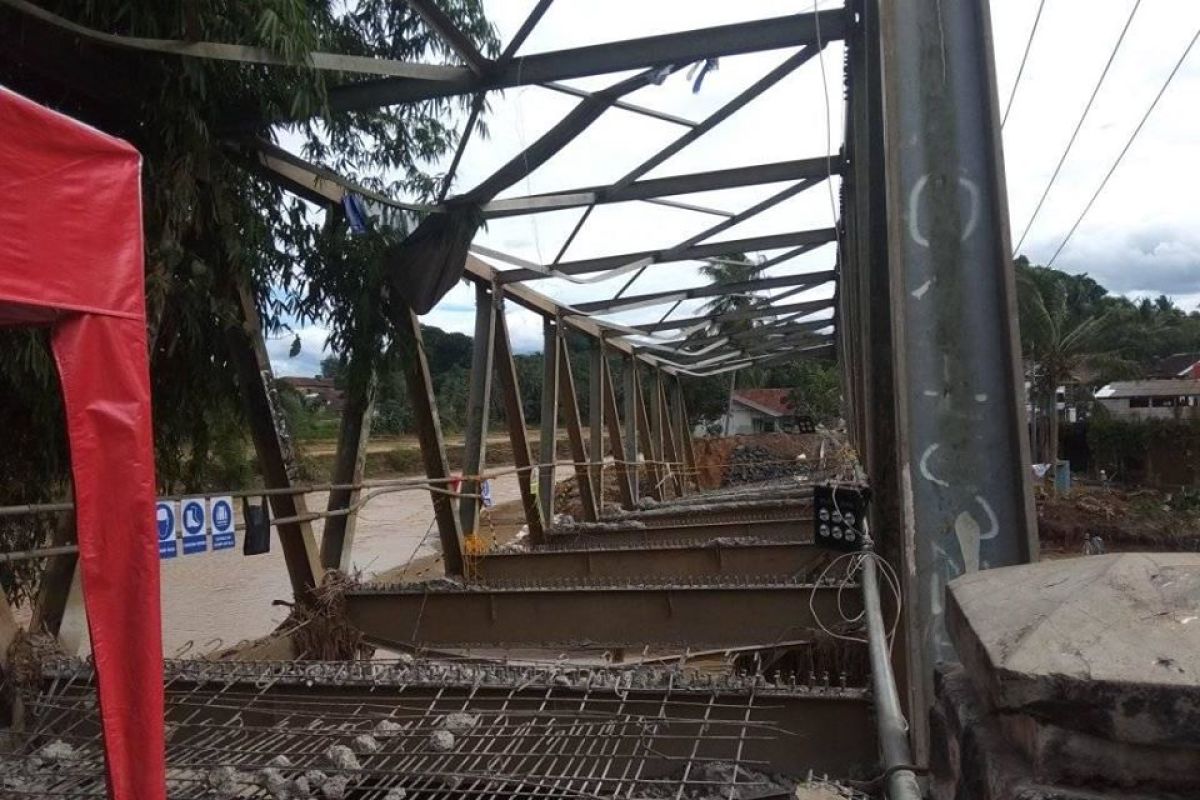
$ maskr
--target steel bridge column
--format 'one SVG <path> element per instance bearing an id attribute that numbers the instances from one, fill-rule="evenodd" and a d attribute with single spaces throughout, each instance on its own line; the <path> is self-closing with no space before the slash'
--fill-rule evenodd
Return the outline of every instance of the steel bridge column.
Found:
<path id="1" fill-rule="evenodd" d="M 369 439 L 371 421 L 377 385 L 377 376 L 374 370 L 365 365 L 362 354 L 354 354 L 349 365 L 350 380 L 341 420 L 336 454 L 331 476 L 332 485 L 356 485 L 362 480 Z M 336 569 L 349 573 L 352 566 L 352 548 L 358 511 L 326 517 L 320 549 L 321 564 L 326 569 Z M 331 489 L 327 502 L 327 510 L 331 512 L 351 510 L 360 497 L 360 489 Z"/>
<path id="2" fill-rule="evenodd" d="M 494 327 L 495 369 L 500 379 L 500 385 L 505 406 L 505 414 L 519 487 L 531 545 L 541 545 L 544 541 L 544 533 L 542 513 L 534 498 L 531 471 L 531 459 L 526 426 L 516 367 L 514 360 L 502 300 L 497 299 Z"/>
<path id="3" fill-rule="evenodd" d="M 560 339 L 558 348 L 559 358 L 559 383 L 564 419 L 568 434 L 582 511 L 585 521 L 594 522 L 598 520 L 597 491 L 602 491 L 602 484 L 593 483 L 594 472 L 589 466 L 589 456 L 583 435 L 574 380 L 571 367 L 566 339 Z M 602 459 L 602 451 L 593 450 L 592 461 Z M 593 383 L 600 379 L 597 373 L 592 379 Z M 599 409 L 601 404 L 597 403 L 592 408 Z M 598 423 L 592 420 L 593 428 Z M 563 331 L 560 325 L 559 330 L 561 336 Z"/>
<path id="4" fill-rule="evenodd" d="M 543 521 L 547 524 L 553 523 L 556 462 L 557 456 L 557 427 L 559 384 L 558 376 L 559 354 L 559 324 L 557 318 L 545 317 L 543 323 L 544 337 L 540 435 L 540 466 L 538 472 L 538 494 Z"/>
<path id="5" fill-rule="evenodd" d="M 408 308 L 396 308 L 392 315 L 408 391 L 412 404 L 426 475 L 436 490 L 430 493 L 443 554 L 444 569 L 447 575 L 462 576 L 464 571 L 461 531 L 450 496 L 443 493 L 448 490 L 449 472 L 433 386 L 423 345 L 418 317 Z"/>
<path id="6" fill-rule="evenodd" d="M 621 359 L 624 388 L 624 446 L 628 462 L 627 473 L 629 480 L 632 504 L 636 505 L 639 499 L 640 489 L 639 429 L 640 425 L 638 412 L 640 389 L 637 378 L 636 359 L 630 356 Z"/>
<path id="7" fill-rule="evenodd" d="M 1029 457 L 1019 356 L 1016 297 L 1010 246 L 988 2 L 948 3 L 937 0 L 894 0 L 880 5 L 884 120 L 897 448 L 895 452 L 900 513 L 879 537 L 900 536 L 906 557 L 902 567 L 908 622 L 911 684 L 924 693 L 912 710 L 914 729 L 926 728 L 934 662 L 956 658 L 943 623 L 943 595 L 946 582 L 967 571 L 1026 562 L 1036 557 L 1037 543 L 1028 471 Z"/>
<path id="8" fill-rule="evenodd" d="M 460 526 L 464 537 L 473 536 L 477 527 L 481 502 L 474 496 L 479 494 L 481 482 L 478 478 L 486 463 L 486 452 L 493 372 L 495 318 L 495 305 L 491 287 L 482 282 L 475 282 L 475 322 L 465 435 L 465 449 L 461 490 L 464 496 L 460 498 L 459 507 Z"/>
<path id="9" fill-rule="evenodd" d="M 229 351 L 237 372 L 252 437 L 266 488 L 279 489 L 293 487 L 296 473 L 295 456 L 274 382 L 274 378 L 253 296 L 247 287 L 238 284 L 233 290 L 233 298 L 241 317 L 240 324 L 226 331 Z M 277 529 L 294 594 L 300 600 L 315 586 L 321 567 L 311 525 L 307 520 L 280 524 Z M 275 518 L 294 518 L 308 513 L 304 495 L 276 494 L 269 497 Z"/>
<path id="10" fill-rule="evenodd" d="M 604 395 L 604 416 L 608 432 L 609 444 L 617 465 L 618 485 L 622 508 L 631 509 L 635 506 L 634 484 L 636 480 L 636 465 L 630 465 L 631 457 L 627 454 L 621 424 L 613 379 L 606 357 L 601 357 L 601 365 L 605 388 Z M 601 484 L 598 500 L 603 508 L 603 486 Z M 601 350 L 603 354 L 605 346 L 602 342 Z"/>
<path id="11" fill-rule="evenodd" d="M 603 493 L 604 457 L 604 409 L 606 390 L 607 371 L 604 367 L 604 345 L 600 337 L 592 341 L 593 346 L 589 354 L 589 395 L 588 418 L 590 445 L 589 451 L 593 462 L 591 466 L 591 484 L 596 489 L 598 499 L 602 498 Z"/>

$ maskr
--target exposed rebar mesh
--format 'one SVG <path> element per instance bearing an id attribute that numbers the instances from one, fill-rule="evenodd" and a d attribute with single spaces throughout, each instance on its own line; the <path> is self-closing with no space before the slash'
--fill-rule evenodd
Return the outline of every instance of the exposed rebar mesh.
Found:
<path id="1" fill-rule="evenodd" d="M 785 695 L 819 690 L 764 682 L 761 676 L 706 677 L 682 670 L 483 666 L 406 658 L 392 661 L 258 663 L 186 661 L 168 663 L 166 670 L 168 786 L 170 798 L 301 798 L 399 800 L 403 798 L 760 798 L 789 796 L 796 782 L 764 773 L 767 765 L 749 755 L 784 731 L 765 713 Z M 102 746 L 90 666 L 86 661 L 61 659 L 45 664 L 42 692 L 28 698 L 27 728 L 0 768 L 0 794 L 5 797 L 104 798 Z M 854 690 L 822 689 L 827 694 Z"/>

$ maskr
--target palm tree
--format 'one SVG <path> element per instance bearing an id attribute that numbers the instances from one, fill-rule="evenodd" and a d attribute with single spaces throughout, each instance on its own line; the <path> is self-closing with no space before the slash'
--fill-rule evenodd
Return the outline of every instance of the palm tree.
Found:
<path id="1" fill-rule="evenodd" d="M 1044 456 L 1054 470 L 1058 461 L 1058 440 L 1059 420 L 1056 400 L 1058 387 L 1073 380 L 1081 367 L 1111 367 L 1115 358 L 1103 348 L 1111 317 L 1111 311 L 1082 313 L 1069 302 L 1068 290 L 1063 280 L 1054 275 L 1034 274 L 1029 270 L 1018 270 L 1018 286 L 1022 348 L 1031 387 L 1031 399 L 1035 410 L 1040 404 L 1049 411 L 1049 444 Z"/>
<path id="2" fill-rule="evenodd" d="M 743 254 L 734 254 L 706 262 L 700 269 L 701 274 L 709 280 L 712 285 L 730 285 L 759 278 L 763 270 L 760 264 L 753 262 Z M 750 293 L 732 293 L 717 296 L 707 302 L 702 308 L 714 318 L 731 312 L 751 308 L 757 301 Z M 742 320 L 723 320 L 710 322 L 706 334 L 728 336 L 732 339 L 741 338 L 759 324 L 762 320 L 746 319 Z M 723 434 L 728 435 L 733 398 L 736 387 L 737 369 L 730 373 L 729 394 Z"/>

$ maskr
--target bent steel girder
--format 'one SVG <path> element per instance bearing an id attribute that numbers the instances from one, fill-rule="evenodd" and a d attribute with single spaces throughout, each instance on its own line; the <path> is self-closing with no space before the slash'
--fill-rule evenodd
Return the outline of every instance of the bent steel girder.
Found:
<path id="1" fill-rule="evenodd" d="M 680 290 L 664 291 L 597 301 L 572 304 L 575 310 L 586 313 L 612 311 L 624 308 L 635 308 L 645 306 L 658 305 L 680 299 L 697 299 L 750 293 L 774 288 L 789 287 L 810 288 L 834 280 L 837 274 L 831 270 L 783 276 L 763 277 L 745 281 L 703 286 Z"/>
<path id="2" fill-rule="evenodd" d="M 349 83 L 330 89 L 329 106 L 332 113 L 345 112 L 472 93 L 673 64 L 685 65 L 704 59 L 816 44 L 819 24 L 821 43 L 843 38 L 849 24 L 842 8 L 813 14 L 809 13 L 581 47 L 521 57 L 478 76 L 469 72 L 446 80 L 386 79 Z"/>
<path id="3" fill-rule="evenodd" d="M 810 584 L 783 577 L 721 579 L 709 577 L 692 581 L 674 581 L 659 577 L 619 582 L 563 579 L 551 585 L 515 582 L 450 590 L 414 584 L 366 585 L 349 590 L 345 596 L 348 618 L 370 641 L 389 647 L 545 646 L 626 647 L 635 646 L 732 647 L 770 644 L 810 637 L 819 619 L 838 619 L 839 584 Z M 853 616 L 861 607 L 861 595 L 855 591 L 843 592 L 843 610 Z"/>

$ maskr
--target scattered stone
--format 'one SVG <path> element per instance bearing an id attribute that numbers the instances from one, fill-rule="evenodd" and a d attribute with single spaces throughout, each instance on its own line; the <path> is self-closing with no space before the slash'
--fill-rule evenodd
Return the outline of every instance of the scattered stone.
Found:
<path id="1" fill-rule="evenodd" d="M 327 776 L 323 771 L 312 769 L 307 771 L 303 774 L 302 778 L 307 781 L 310 787 L 310 791 L 323 784 L 327 780 Z"/>
<path id="2" fill-rule="evenodd" d="M 444 730 L 457 734 L 465 733 L 475 727 L 478 722 L 478 717 L 464 712 L 453 712 L 442 717 L 439 727 Z"/>
<path id="3" fill-rule="evenodd" d="M 353 739 L 353 750 L 359 754 L 372 754 L 380 751 L 380 744 L 374 737 L 368 734 L 361 734 Z"/>
<path id="4" fill-rule="evenodd" d="M 48 762 L 52 764 L 73 762 L 77 758 L 77 754 L 73 746 L 60 740 L 56 740 L 41 748 L 39 752 L 39 756 Z"/>
<path id="5" fill-rule="evenodd" d="M 293 780 L 293 790 L 297 797 L 304 798 L 310 798 L 312 795 L 312 786 L 308 779 L 304 774 Z"/>
<path id="6" fill-rule="evenodd" d="M 261 770 L 258 776 L 259 785 L 266 789 L 274 800 L 288 800 L 291 796 L 291 782 L 283 776 L 279 769 L 274 767 L 269 767 Z"/>
<path id="7" fill-rule="evenodd" d="M 441 752 L 448 752 L 454 749 L 455 743 L 455 737 L 450 731 L 444 730 L 437 730 L 431 735 L 430 740 L 431 747 L 436 751 Z"/>
<path id="8" fill-rule="evenodd" d="M 400 724 L 388 719 L 383 719 L 374 727 L 374 736 L 377 738 L 385 738 L 395 736 L 402 730 L 403 726 Z"/>
<path id="9" fill-rule="evenodd" d="M 336 768 L 346 770 L 357 770 L 361 769 L 361 765 L 353 751 L 348 747 L 344 745 L 334 745 L 325 750 L 324 754 L 327 760 Z"/>
<path id="10" fill-rule="evenodd" d="M 407 796 L 407 792 L 404 788 L 398 787 L 389 790 L 387 794 L 385 795 L 384 800 L 406 800 Z"/>
<path id="11" fill-rule="evenodd" d="M 221 766 L 208 771 L 205 778 L 207 784 L 220 800 L 231 800 L 240 790 L 244 777 L 234 768 L 230 766 Z"/>
<path id="12" fill-rule="evenodd" d="M 292 766 L 291 761 L 286 756 L 281 754 L 276 756 L 268 762 L 268 767 L 283 768 L 288 768 Z"/>
<path id="13" fill-rule="evenodd" d="M 326 800 L 345 800 L 349 783 L 349 778 L 345 776 L 334 776 L 326 779 L 321 786 L 321 793 Z"/>

